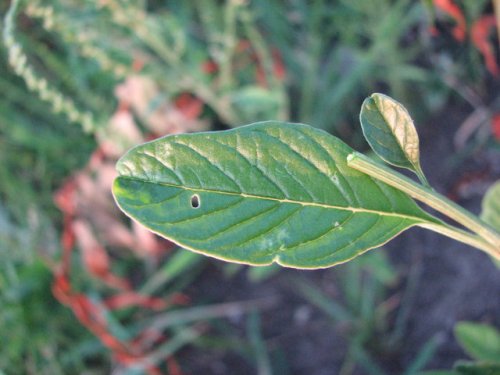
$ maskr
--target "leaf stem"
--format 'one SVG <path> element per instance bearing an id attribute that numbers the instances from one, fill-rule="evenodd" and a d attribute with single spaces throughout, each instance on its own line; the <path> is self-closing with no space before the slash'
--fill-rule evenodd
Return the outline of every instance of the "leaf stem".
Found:
<path id="1" fill-rule="evenodd" d="M 494 248 L 491 244 L 480 237 L 469 233 L 460 229 L 444 224 L 439 224 L 427 222 L 418 224 L 418 226 L 428 229 L 464 243 L 482 250 L 484 251 L 496 259 L 500 260 L 500 251 L 498 248 Z"/>
<path id="2" fill-rule="evenodd" d="M 432 188 L 431 187 L 420 165 L 420 163 L 414 165 L 416 174 L 422 184 L 423 185 L 428 188 Z"/>
<path id="3" fill-rule="evenodd" d="M 354 152 L 349 155 L 347 159 L 348 166 L 386 183 L 390 185 L 433 208 L 439 212 L 454 220 L 473 232 L 479 235 L 480 238 L 466 232 L 450 226 L 431 223 L 424 223 L 420 225 L 485 251 L 496 258 L 500 260 L 500 235 L 486 224 L 469 212 L 447 198 L 427 187 L 418 184 L 409 178 L 393 170 L 374 161 L 360 153 Z"/>

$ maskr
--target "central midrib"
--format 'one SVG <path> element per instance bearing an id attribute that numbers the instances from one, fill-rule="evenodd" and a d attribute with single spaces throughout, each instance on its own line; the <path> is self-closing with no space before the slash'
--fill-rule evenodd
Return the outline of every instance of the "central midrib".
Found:
<path id="1" fill-rule="evenodd" d="M 119 178 L 137 181 L 144 183 L 152 184 L 171 187 L 181 189 L 188 191 L 213 193 L 225 195 L 234 196 L 272 201 L 283 203 L 296 204 L 304 206 L 316 207 L 341 210 L 353 212 L 367 213 L 395 217 L 412 220 L 419 223 L 431 223 L 431 221 L 418 217 L 391 212 L 371 210 L 367 209 L 347 206 L 346 207 L 314 202 L 308 202 L 264 196 L 239 192 L 235 192 L 220 190 L 202 188 L 194 187 L 190 187 L 157 181 L 150 181 L 135 177 L 123 175 L 117 177 Z"/>

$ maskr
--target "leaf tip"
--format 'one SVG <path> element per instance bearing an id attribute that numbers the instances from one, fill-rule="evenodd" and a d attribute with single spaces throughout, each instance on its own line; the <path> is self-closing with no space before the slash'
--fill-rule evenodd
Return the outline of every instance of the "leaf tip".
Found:
<path id="1" fill-rule="evenodd" d="M 373 93 L 368 97 L 373 99 L 380 98 L 390 98 L 390 97 L 382 93 Z"/>

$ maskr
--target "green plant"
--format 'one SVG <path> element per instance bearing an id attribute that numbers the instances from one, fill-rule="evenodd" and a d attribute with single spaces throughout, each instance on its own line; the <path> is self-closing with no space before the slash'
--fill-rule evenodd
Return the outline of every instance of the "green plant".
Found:
<path id="1" fill-rule="evenodd" d="M 60 41 L 61 48 L 76 49 L 77 59 L 88 62 L 110 81 L 118 81 L 135 74 L 140 74 L 153 79 L 161 91 L 150 105 L 150 110 L 155 108 L 155 101 L 164 97 L 173 98 L 187 91 L 207 105 L 225 124 L 234 125 L 262 115 L 285 120 L 288 116 L 287 102 L 283 78 L 284 72 L 272 55 L 271 48 L 257 29 L 251 12 L 243 2 L 231 0 L 222 6 L 212 1 L 202 2 L 175 2 L 167 7 L 155 5 L 151 11 L 146 3 L 115 0 L 79 2 L 70 0 L 44 3 L 36 1 L 26 4 L 19 0 L 14 0 L 5 18 L 3 37 L 12 69 L 24 80 L 31 91 L 53 107 L 53 111 L 64 114 L 71 122 L 80 124 L 85 131 L 99 134 L 110 113 L 110 108 L 82 94 L 81 88 L 71 79 L 61 80 L 48 74 L 32 60 L 40 55 L 45 56 L 47 51 L 31 50 L 16 33 L 16 17 L 21 10 L 32 20 L 36 21 L 44 34 Z M 68 69 L 64 64 L 59 69 Z"/>
<path id="2" fill-rule="evenodd" d="M 33 1 L 13 0 L 0 5 L 0 14 L 10 8 L 2 24 L 4 45 L 0 49 L 1 90 L 0 111 L 0 204 L 10 213 L 15 224 L 6 237 L 19 232 L 19 239 L 35 230 L 31 218 L 39 216 L 49 229 L 43 233 L 56 237 L 58 229 L 68 227 L 53 203 L 53 194 L 67 176 L 78 174 L 93 149 L 105 141 L 119 150 L 150 138 L 149 129 L 159 136 L 167 133 L 150 128 L 151 115 L 186 96 L 191 97 L 205 126 L 221 123 L 231 127 L 261 118 L 292 119 L 349 135 L 354 99 L 380 85 L 409 103 L 415 96 L 437 104 L 434 74 L 426 70 L 420 54 L 422 44 L 413 41 L 425 39 L 426 27 L 419 3 L 406 0 L 381 0 L 375 5 L 362 0 L 328 2 L 316 1 L 311 7 L 307 0 L 277 1 L 173 1 L 87 0 Z M 44 352 L 43 328 L 25 351 L 21 333 L 16 336 L 16 344 L 2 349 L 9 351 L 0 365 L 14 372 L 24 372 L 23 359 L 28 350 L 34 372 L 57 372 L 57 363 L 63 361 L 60 367 L 76 366 L 84 372 L 87 359 L 94 364 L 108 362 L 110 358 L 96 339 L 90 339 L 67 311 L 45 314 L 54 305 L 37 303 L 49 301 L 50 273 L 55 271 L 42 265 L 54 265 L 61 252 L 57 241 L 47 249 L 40 245 L 28 246 L 24 240 L 6 242 L 9 246 L 3 251 L 0 275 L 5 291 L 1 301 L 9 317 L 0 327 L 1 335 L 16 324 L 16 332 L 25 332 L 43 325 L 36 319 L 48 317 L 43 326 L 53 327 L 54 336 L 47 335 L 48 350 Z M 124 250 L 138 250 L 109 245 L 105 237 L 97 237 L 113 255 L 108 271 L 131 279 L 141 293 L 165 296 L 176 290 L 181 291 L 197 274 L 193 269 L 202 263 L 197 255 L 179 250 L 160 260 L 149 258 L 144 262 L 122 257 Z M 120 81 L 144 80 L 156 86 L 142 99 L 144 106 L 127 108 L 145 138 L 130 140 L 108 124 L 113 112 L 124 108 L 121 98 L 108 100 Z M 88 274 L 86 265 L 75 253 L 72 258 L 75 292 L 87 294 L 94 306 L 102 307 L 112 292 Z M 155 318 L 141 310 L 126 309 L 107 315 L 112 324 L 110 333 L 132 337 L 137 333 L 132 323 Z M 188 327 L 175 328 L 167 333 L 179 340 L 154 353 L 170 353 L 194 331 Z M 73 353 L 93 353 L 79 361 L 69 362 L 58 357 L 66 346 L 78 348 Z M 250 268 L 250 278 L 261 279 L 279 267 L 273 266 Z M 76 332 L 70 342 L 60 335 L 57 326 L 58 322 Z M 87 173 L 97 181 L 101 175 L 92 170 Z M 35 318 L 24 319 L 24 310 L 29 310 Z M 39 276 L 43 281 L 38 288 L 31 288 Z M 182 131 L 191 131 L 199 127 L 181 126 Z M 178 310 L 179 315 L 191 311 L 184 307 Z M 356 144 L 358 132 L 349 140 Z M 81 202 L 83 206 L 91 206 L 89 200 Z M 56 357 L 43 357 L 52 351 Z M 17 259 L 26 255 L 29 261 Z M 70 121 L 80 126 L 69 126 Z"/>
<path id="3" fill-rule="evenodd" d="M 6 374 L 26 373 L 49 374 L 63 374 L 75 371 L 79 372 L 87 370 L 94 374 L 103 373 L 105 366 L 104 358 L 100 353 L 103 346 L 82 327 L 76 324 L 70 312 L 57 302 L 51 293 L 52 274 L 43 261 L 50 255 L 39 249 L 43 248 L 47 251 L 55 246 L 54 230 L 42 215 L 32 208 L 28 213 L 29 223 L 25 226 L 17 225 L 7 213 L 4 206 L 0 204 L 0 303 L 2 310 L 0 317 L 0 334 L 8 344 L 0 346 L 0 374 L 3 369 Z M 42 251 L 42 257 L 37 253 Z"/>
<path id="4" fill-rule="evenodd" d="M 364 133 L 375 152 L 390 164 L 406 167 L 418 174 L 425 185 L 421 185 L 389 168 L 353 150 L 338 139 L 306 125 L 275 122 L 263 122 L 224 132 L 169 136 L 137 147 L 128 152 L 116 165 L 120 176 L 114 181 L 113 192 L 117 203 L 124 212 L 153 231 L 193 251 L 225 260 L 256 265 L 275 263 L 295 268 L 322 268 L 345 262 L 370 249 L 380 246 L 404 230 L 416 225 L 432 230 L 485 251 L 496 259 L 500 259 L 500 235 L 492 227 L 427 186 L 419 165 L 418 137 L 411 119 L 402 105 L 385 95 L 374 94 L 364 102 L 361 112 L 361 122 Z M 422 210 L 411 198 L 417 199 L 464 226 L 468 231 L 446 223 Z"/>
<path id="5" fill-rule="evenodd" d="M 426 23 L 422 5 L 408 0 L 381 0 L 375 5 L 362 0 L 330 2 L 318 1 L 311 7 L 307 0 L 281 1 L 241 1 L 237 0 L 193 2 L 170 1 L 150 3 L 143 1 L 110 0 L 26 2 L 14 0 L 4 26 L 4 38 L 15 73 L 22 77 L 32 92 L 51 105 L 53 109 L 90 132 L 98 132 L 110 113 L 110 106 L 84 94 L 86 88 L 101 86 L 99 80 L 73 80 L 76 68 L 52 58 L 50 67 L 47 48 L 32 48 L 33 36 L 30 30 L 16 25 L 16 14 L 21 12 L 40 30 L 42 37 L 56 41 L 61 51 L 71 52 L 74 66 L 84 63 L 98 71 L 102 82 L 118 81 L 130 75 L 139 73 L 154 80 L 163 96 L 173 98 L 188 91 L 206 105 L 226 125 L 235 126 L 262 118 L 285 120 L 292 118 L 325 129 L 350 133 L 350 118 L 357 110 L 348 98 L 361 98 L 362 93 L 373 89 L 382 82 L 390 92 L 412 103 L 412 93 L 419 92 L 423 98 L 432 84 L 434 98 L 436 93 L 436 77 L 415 63 L 421 52 L 420 43 L 407 43 L 406 39 Z M 46 67 L 59 69 L 62 77 L 56 74 Z M 298 101 L 299 105 L 291 108 L 291 101 Z M 420 33 L 417 38 L 424 39 L 425 33 Z"/>
<path id="6" fill-rule="evenodd" d="M 453 370 L 444 370 L 426 371 L 420 375 L 495 375 L 500 373 L 500 333 L 497 329 L 490 325 L 470 322 L 458 322 L 454 328 L 456 338 L 464 350 L 474 361 L 457 361 L 454 365 Z"/>
<path id="7" fill-rule="evenodd" d="M 167 358 L 170 366 L 172 354 L 206 330 L 191 322 L 209 318 L 202 311 L 187 325 L 173 323 L 152 333 L 149 326 L 161 312 L 171 313 L 165 296 L 176 294 L 192 282 L 198 274 L 192 270 L 204 260 L 197 255 L 184 252 L 173 252 L 168 256 L 157 254 L 139 254 L 141 259 L 124 256 L 123 250 L 139 251 L 148 241 L 143 237 L 135 243 L 114 243 L 99 229 L 109 226 L 121 227 L 121 240 L 134 232 L 105 204 L 98 203 L 89 221 L 84 213 L 101 198 L 110 203 L 110 188 L 102 189 L 102 184 L 111 168 L 106 168 L 106 162 L 113 163 L 113 151 L 144 140 L 170 131 L 169 110 L 176 111 L 174 103 L 193 87 L 185 81 L 195 82 L 197 95 L 203 98 L 224 122 L 231 123 L 229 112 L 237 109 L 242 116 L 252 116 L 241 93 L 239 102 L 226 109 L 240 87 L 252 83 L 262 62 L 249 51 L 236 51 L 232 41 L 226 45 L 223 36 L 230 32 L 205 19 L 213 53 L 226 62 L 225 75 L 229 80 L 222 85 L 222 72 L 205 72 L 202 65 L 209 62 L 208 54 L 200 50 L 197 37 L 178 25 L 192 6 L 183 1 L 174 16 L 170 14 L 147 12 L 145 3 L 111 1 L 102 3 L 65 1 L 51 3 L 12 1 L 2 25 L 4 44 L 0 50 L 5 73 L 0 81 L 6 97 L 0 104 L 0 157 L 6 168 L 1 171 L 0 198 L 10 204 L 19 221 L 25 221 L 27 214 L 40 206 L 50 212 L 56 228 L 62 226 L 62 241 L 47 250 L 51 254 L 41 258 L 40 249 L 19 243 L 1 254 L 6 270 L 0 269 L 0 280 L 7 296 L 1 300 L 8 318 L 0 324 L 1 335 L 14 325 L 19 333 L 39 326 L 33 345 L 26 345 L 26 334 L 18 333 L 16 342 L 5 350 L 0 366 L 14 372 L 24 372 L 23 358 L 27 357 L 34 372 L 65 372 L 68 365 L 91 371 L 90 361 L 103 368 L 110 363 L 123 368 L 152 372 Z M 124 87 L 133 81 L 133 86 L 126 94 L 128 100 L 132 93 L 135 100 L 120 104 L 117 114 L 126 112 L 134 124 L 123 122 L 114 125 L 115 116 L 109 119 L 116 103 L 97 97 L 109 97 L 119 81 L 125 78 Z M 235 1 L 224 7 L 212 4 L 199 5 L 217 17 L 242 9 Z M 72 309 L 75 316 L 57 304 L 62 317 L 46 313 L 54 307 L 41 301 L 49 300 L 51 287 L 58 300 Z M 11 254 L 26 254 L 34 259 L 38 273 L 31 272 L 31 264 L 22 263 L 12 267 L 14 258 Z M 69 326 L 76 334 L 68 341 L 54 328 L 54 335 L 43 335 L 46 327 L 58 327 L 58 322 L 62 330 Z M 281 80 L 273 79 L 267 86 L 247 93 L 267 98 Z M 174 112 L 173 119 L 181 119 L 183 131 L 186 121 L 204 126 L 213 120 L 190 118 Z M 84 170 L 79 169 L 96 144 L 91 137 L 84 137 L 82 130 L 97 137 L 97 147 Z M 227 75 L 229 60 L 236 60 L 245 67 L 236 73 Z M 179 47 L 174 60 L 164 61 L 171 41 Z M 148 18 L 144 23 L 128 22 L 137 11 Z M 173 41 L 159 38 L 150 30 L 160 27 L 162 35 L 173 35 Z M 195 98 L 195 117 L 200 116 L 204 105 Z M 54 199 L 64 214 L 63 224 L 54 209 Z M 273 117 L 277 106 L 273 97 L 271 111 L 259 114 Z M 66 361 L 66 346 L 77 347 L 70 353 L 74 358 Z M 98 338 L 90 340 L 88 332 L 77 324 L 75 318 Z M 35 277 L 44 278 L 37 288 L 30 288 Z M 211 317 L 231 315 L 225 311 L 218 310 Z M 36 319 L 23 316 L 26 308 Z M 187 37 L 190 48 L 180 46 Z M 156 301 L 155 314 L 147 314 Z M 151 78 L 162 76 L 157 86 Z M 139 138 L 132 141 L 127 130 Z M 68 126 L 68 119 L 81 127 Z M 106 220 L 106 226 L 91 220 Z M 39 323 L 41 317 L 48 317 L 45 324 Z M 179 64 L 182 59 L 188 59 L 190 64 Z M 154 293 L 162 294 L 162 298 L 153 298 Z M 144 63 L 144 68 L 138 73 L 140 62 Z M 61 180 L 72 174 L 64 185 Z M 178 73 L 187 79 L 178 81 Z M 121 257 L 109 257 L 107 251 Z M 181 308 L 187 316 L 191 310 Z M 171 246 L 163 242 L 163 249 Z"/>
<path id="8" fill-rule="evenodd" d="M 428 87 L 435 86 L 436 77 L 430 71 L 413 62 L 420 57 L 425 41 L 425 32 L 419 29 L 426 23 L 423 8 L 420 3 L 404 0 L 383 0 L 373 3 L 361 0 L 341 1 L 317 1 L 297 0 L 282 2 L 258 0 L 250 3 L 264 34 L 281 53 L 287 70 L 288 84 L 293 102 L 291 118 L 315 127 L 342 134 L 352 131 L 357 142 L 359 132 L 351 123 L 357 112 L 356 99 L 362 100 L 364 93 L 375 90 L 381 81 L 390 94 L 415 104 L 415 93 L 420 92 L 419 99 L 435 94 L 438 90 L 427 92 Z M 409 33 L 420 42 L 407 43 Z"/>

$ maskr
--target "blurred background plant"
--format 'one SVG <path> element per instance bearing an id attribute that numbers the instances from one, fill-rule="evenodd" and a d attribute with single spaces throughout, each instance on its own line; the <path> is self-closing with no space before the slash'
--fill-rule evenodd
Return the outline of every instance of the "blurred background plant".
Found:
<path id="1" fill-rule="evenodd" d="M 304 298 L 323 312 L 346 342 L 347 350 L 338 375 L 347 375 L 361 372 L 372 375 L 385 375 L 387 366 L 394 373 L 400 373 L 406 375 L 415 375 L 424 368 L 435 353 L 442 340 L 437 334 L 433 337 L 418 350 L 415 356 L 405 369 L 398 368 L 397 361 L 392 360 L 400 350 L 407 328 L 409 312 L 414 298 L 420 271 L 418 265 L 409 270 L 406 285 L 401 291 L 395 288 L 400 282 L 400 276 L 387 257 L 383 248 L 375 252 L 370 252 L 346 264 L 342 269 L 332 271 L 333 285 L 337 285 L 340 290 L 334 290 L 331 285 L 324 292 L 317 286 L 304 281 L 297 282 L 297 290 Z M 335 298 L 329 295 L 335 293 Z"/>
<path id="2" fill-rule="evenodd" d="M 490 95 L 491 85 L 495 83 L 500 76 L 500 67 L 498 57 L 498 30 L 496 18 L 500 12 L 498 2 L 485 0 L 473 1 L 434 0 L 427 2 L 430 16 L 434 21 L 429 31 L 435 38 L 436 42 L 432 47 L 431 60 L 438 73 L 442 75 L 442 82 L 471 109 L 454 134 L 454 143 L 458 154 L 452 164 L 456 165 L 478 150 L 484 147 L 497 147 L 500 139 L 500 99 L 498 95 Z M 481 64 L 487 69 L 480 69 Z M 493 81 L 487 78 L 494 77 Z"/>
<path id="3" fill-rule="evenodd" d="M 457 340 L 460 344 L 466 353 L 472 360 L 461 360 L 456 362 L 452 370 L 439 370 L 422 372 L 422 375 L 451 375 L 484 374 L 495 374 L 500 372 L 500 332 L 493 326 L 485 324 L 464 321 L 456 324 L 454 332 Z"/>
<path id="4" fill-rule="evenodd" d="M 499 97 L 490 90 L 499 74 L 494 12 L 490 1 L 428 0 L 333 1 L 279 0 L 175 1 L 87 0 L 31 1 L 13 0 L 0 4 L 4 44 L 0 48 L 0 292 L 1 307 L 0 336 L 9 338 L 9 345 L 0 347 L 0 368 L 9 373 L 127 373 L 165 371 L 181 373 L 172 355 L 187 343 L 231 349 L 262 373 L 287 373 L 272 366 L 260 331 L 259 312 L 249 314 L 244 342 L 233 345 L 231 339 L 210 339 L 207 332 L 228 336 L 229 329 L 219 322 L 209 329 L 201 320 L 238 315 L 255 307 L 268 308 L 273 304 L 265 301 L 205 307 L 213 299 L 192 300 L 186 294 L 206 271 L 206 261 L 154 236 L 136 224 L 126 221 L 114 207 L 109 187 L 114 177 L 114 161 L 131 146 L 166 134 L 233 127 L 264 119 L 298 120 L 332 132 L 358 147 L 362 141 L 356 119 L 362 99 L 372 91 L 383 91 L 406 104 L 419 123 L 451 100 L 469 104 L 470 112 L 455 134 L 456 149 L 462 150 L 455 163 L 481 147 L 497 148 L 500 137 Z M 373 339 L 387 324 L 383 298 L 394 276 L 387 261 L 379 257 L 335 271 L 346 302 L 332 309 L 341 311 L 355 337 L 349 341 L 345 374 L 369 358 Z M 328 299 L 310 286 L 300 286 L 304 298 L 330 312 Z M 276 267 L 250 269 L 247 276 L 255 283 L 274 276 Z M 227 266 L 223 272 L 230 277 L 238 277 L 238 267 Z M 166 316 L 183 316 L 193 316 L 187 319 L 161 320 Z M 148 330 L 145 322 L 155 322 L 156 330 Z M 71 314 L 57 300 L 72 310 Z"/>

